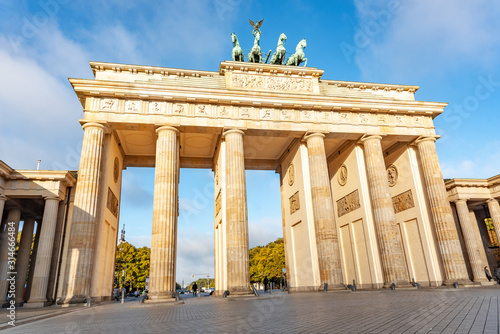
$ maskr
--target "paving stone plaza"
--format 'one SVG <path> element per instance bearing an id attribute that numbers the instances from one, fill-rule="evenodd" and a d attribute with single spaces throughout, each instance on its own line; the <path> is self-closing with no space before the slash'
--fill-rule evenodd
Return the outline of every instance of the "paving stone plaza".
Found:
<path id="1" fill-rule="evenodd" d="M 139 304 L 135 298 L 128 298 L 124 304 L 116 302 L 104 303 L 97 306 L 68 308 L 48 307 L 43 309 L 19 310 L 15 328 L 6 325 L 3 320 L 0 329 L 7 333 L 156 333 L 362 333 L 499 333 L 500 305 L 500 285 L 466 289 L 449 289 L 445 288 L 416 290 L 391 290 L 315 293 L 296 293 L 288 294 L 276 291 L 273 295 L 261 293 L 262 298 L 231 300 L 209 296 L 200 298 L 184 297 L 182 303 Z M 5 318 L 7 312 L 3 308 L 1 316 Z"/>

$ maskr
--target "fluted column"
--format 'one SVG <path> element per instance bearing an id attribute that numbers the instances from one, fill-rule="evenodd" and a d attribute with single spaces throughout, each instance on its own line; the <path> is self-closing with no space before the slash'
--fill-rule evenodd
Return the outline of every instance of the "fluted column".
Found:
<path id="1" fill-rule="evenodd" d="M 328 288 L 343 288 L 338 236 L 335 224 L 335 220 L 328 168 L 325 150 L 324 141 L 325 134 L 319 133 L 312 133 L 306 135 L 304 138 L 306 142 L 308 153 L 309 169 L 315 232 L 319 266 L 321 283 L 328 283 Z"/>
<path id="2" fill-rule="evenodd" d="M 463 283 L 469 282 L 467 270 L 461 248 L 460 243 L 447 193 L 438 159 L 434 137 L 423 137 L 416 140 L 429 202 L 435 230 L 442 259 L 444 270 L 445 284 L 452 284 L 456 281 Z"/>
<path id="3" fill-rule="evenodd" d="M 16 263 L 16 269 L 17 273 L 16 280 L 16 304 L 20 304 L 24 302 L 24 290 L 25 284 L 27 280 L 27 276 L 30 258 L 31 249 L 33 241 L 33 237 L 35 218 L 33 217 L 25 217 L 19 247 Z"/>
<path id="4" fill-rule="evenodd" d="M 8 291 L 9 282 L 7 279 L 15 278 L 15 274 L 10 274 L 11 272 L 15 272 L 15 263 L 12 254 L 14 254 L 21 215 L 21 208 L 12 208 L 8 213 L 4 231 L 2 231 L 0 247 L 0 305 L 4 302 Z"/>
<path id="5" fill-rule="evenodd" d="M 3 213 L 4 209 L 5 202 L 7 201 L 7 197 L 3 195 L 0 194 L 0 222 L 2 222 Z"/>
<path id="6" fill-rule="evenodd" d="M 47 302 L 47 289 L 49 277 L 52 254 L 57 218 L 58 208 L 60 199 L 57 197 L 47 197 L 45 200 L 45 207 L 41 226 L 40 239 L 38 247 L 36 261 L 31 289 L 30 297 L 27 304 L 34 303 L 38 304 Z"/>
<path id="7" fill-rule="evenodd" d="M 78 174 L 78 180 L 76 188 L 71 229 L 69 237 L 67 263 L 65 269 L 65 281 L 63 285 L 63 296 L 59 299 L 59 303 L 80 303 L 90 296 L 90 284 L 92 273 L 92 264 L 95 260 L 96 224 L 101 163 L 105 130 L 105 125 L 96 123 L 87 123 L 83 125 L 84 133 L 83 143 Z"/>
<path id="8" fill-rule="evenodd" d="M 224 132 L 226 165 L 225 169 L 226 177 L 226 205 L 227 243 L 227 287 L 230 294 L 250 294 L 249 255 L 248 226 L 246 188 L 243 140 L 244 132 L 240 130 L 232 129 Z"/>
<path id="9" fill-rule="evenodd" d="M 499 203 L 496 199 L 492 198 L 487 201 L 487 202 L 490 214 L 494 227 L 497 238 L 500 242 L 500 207 Z"/>
<path id="10" fill-rule="evenodd" d="M 471 220 L 470 219 L 470 215 L 466 199 L 460 199 L 455 202 L 460 223 L 462 230 L 465 243 L 469 259 L 473 274 L 473 282 L 485 282 L 486 278 L 484 274 L 481 257 L 479 249 L 479 245 L 477 244 L 475 235 Z"/>
<path id="11" fill-rule="evenodd" d="M 384 276 L 384 286 L 387 287 L 393 283 L 400 285 L 408 285 L 409 281 L 408 272 L 402 246 L 402 242 L 400 232 L 398 228 L 392 199 L 388 182 L 384 158 L 381 143 L 382 136 L 366 136 L 361 140 L 364 146 L 364 150 L 369 187 L 370 194 L 381 257 Z"/>
<path id="12" fill-rule="evenodd" d="M 179 172 L 179 142 L 178 140 L 179 130 L 173 127 L 167 126 L 162 126 L 157 129 L 155 176 L 153 219 L 151 250 L 150 277 L 150 297 L 154 300 L 172 298 L 175 291 L 176 255 L 177 227 L 177 207 Z"/>

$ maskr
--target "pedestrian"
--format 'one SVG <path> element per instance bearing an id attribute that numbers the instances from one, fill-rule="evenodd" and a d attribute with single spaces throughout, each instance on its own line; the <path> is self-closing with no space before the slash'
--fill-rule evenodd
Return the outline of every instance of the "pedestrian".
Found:
<path id="1" fill-rule="evenodd" d="M 487 266 L 485 266 L 484 269 L 485 274 L 488 280 L 491 281 L 492 279 L 491 273 L 490 272 Z"/>
<path id="2" fill-rule="evenodd" d="M 197 295 L 197 291 L 198 287 L 196 283 L 197 282 L 195 282 L 192 287 L 193 292 L 193 296 L 196 296 Z"/>
<path id="3" fill-rule="evenodd" d="M 497 267 L 497 269 L 495 269 L 494 274 L 499 285 L 500 283 L 500 267 Z"/>
<path id="4" fill-rule="evenodd" d="M 267 292 L 268 284 L 269 281 L 268 280 L 267 276 L 265 276 L 263 281 L 264 287 L 264 292 Z"/>

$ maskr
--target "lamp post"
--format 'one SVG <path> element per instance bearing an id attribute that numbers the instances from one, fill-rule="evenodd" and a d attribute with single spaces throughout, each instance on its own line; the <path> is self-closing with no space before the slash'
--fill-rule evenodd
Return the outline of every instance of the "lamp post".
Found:
<path id="1" fill-rule="evenodd" d="M 120 244 L 120 253 L 119 268 L 119 272 L 121 272 L 121 268 L 122 256 L 123 243 L 125 242 L 125 224 L 123 224 L 123 227 L 121 231 Z M 120 286 L 122 294 L 122 298 L 121 301 L 122 305 L 124 303 L 125 293 L 124 286 L 123 288 L 125 277 L 125 275 L 122 274 L 122 276 L 124 276 L 124 280 L 122 282 L 121 280 Z"/>

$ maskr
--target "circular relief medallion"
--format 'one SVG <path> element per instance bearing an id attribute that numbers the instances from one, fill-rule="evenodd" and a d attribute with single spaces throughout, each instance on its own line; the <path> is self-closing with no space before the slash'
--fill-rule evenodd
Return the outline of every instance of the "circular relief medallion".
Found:
<path id="1" fill-rule="evenodd" d="M 391 165 L 387 168 L 387 175 L 389 186 L 392 187 L 395 185 L 396 185 L 398 178 L 398 171 L 396 167 L 397 166 Z"/>
<path id="2" fill-rule="evenodd" d="M 288 168 L 288 183 L 291 187 L 294 183 L 295 177 L 295 172 L 293 163 L 290 163 L 289 167 Z"/>
<path id="3" fill-rule="evenodd" d="M 117 157 L 115 157 L 114 161 L 113 174 L 114 178 L 114 182 L 116 183 L 118 182 L 119 174 L 119 161 Z"/>
<path id="4" fill-rule="evenodd" d="M 347 168 L 344 163 L 339 169 L 338 177 L 338 181 L 341 186 L 343 186 L 347 183 L 348 172 Z"/>

